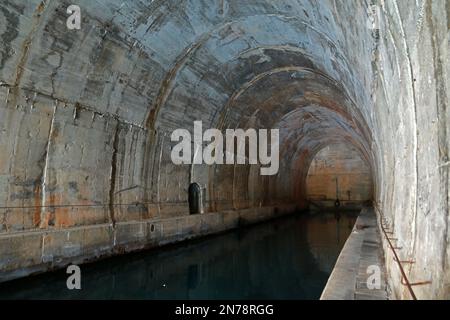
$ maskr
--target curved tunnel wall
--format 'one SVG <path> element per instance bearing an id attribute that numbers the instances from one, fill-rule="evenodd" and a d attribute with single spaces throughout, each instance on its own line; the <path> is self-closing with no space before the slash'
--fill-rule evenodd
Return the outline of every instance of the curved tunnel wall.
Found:
<path id="1" fill-rule="evenodd" d="M 86 259 L 176 239 L 180 233 L 190 236 L 205 233 L 220 225 L 224 228 L 233 226 L 239 217 L 251 220 L 276 215 L 275 207 L 305 205 L 306 193 L 300 181 L 305 181 L 309 166 L 316 153 L 330 143 L 345 141 L 356 147 L 370 165 L 374 180 L 376 204 L 395 231 L 406 258 L 413 257 L 418 261 L 409 272 L 411 278 L 422 281 L 432 279 L 432 285 L 417 288 L 419 297 L 448 296 L 450 255 L 447 233 L 449 205 L 448 174 L 448 8 L 445 1 L 374 1 L 379 8 L 379 33 L 369 28 L 369 3 L 365 1 L 208 1 L 77 1 L 82 10 L 81 30 L 69 31 L 66 27 L 66 2 L 46 1 L 3 1 L 0 5 L 0 149 L 0 228 L 1 270 L 11 272 L 25 268 L 50 268 L 69 260 Z M 174 166 L 170 159 L 172 129 L 192 129 L 195 119 L 212 128 L 280 128 L 280 173 L 275 177 L 260 177 L 255 166 Z M 195 181 L 203 188 L 206 214 L 188 218 L 187 187 Z M 394 296 L 407 297 L 395 265 L 387 258 Z"/>

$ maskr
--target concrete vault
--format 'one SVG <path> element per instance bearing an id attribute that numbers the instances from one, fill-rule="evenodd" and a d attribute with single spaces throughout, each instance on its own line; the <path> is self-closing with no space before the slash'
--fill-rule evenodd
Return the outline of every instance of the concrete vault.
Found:
<path id="1" fill-rule="evenodd" d="M 35 0 L 24 1 L 2 0 L 0 10 L 0 281 L 63 266 L 69 262 L 81 262 L 194 237 L 269 218 L 296 208 L 305 208 L 307 199 L 306 180 L 312 160 L 325 147 L 344 143 L 360 154 L 373 181 L 373 202 L 382 218 L 393 228 L 404 256 L 416 262 L 407 275 L 414 280 L 431 280 L 431 284 L 415 288 L 418 298 L 450 297 L 449 178 L 449 17 L 448 0 L 339 1 L 331 0 L 252 0 L 76 1 L 81 9 L 81 30 L 67 30 L 67 1 Z M 257 166 L 175 166 L 170 159 L 170 133 L 177 128 L 191 129 L 197 119 L 210 128 L 280 128 L 280 170 L 277 176 L 261 177 Z M 190 216 L 187 201 L 187 188 L 195 181 L 204 189 L 205 214 Z M 386 249 L 386 262 L 394 297 L 407 298 L 397 266 Z"/>

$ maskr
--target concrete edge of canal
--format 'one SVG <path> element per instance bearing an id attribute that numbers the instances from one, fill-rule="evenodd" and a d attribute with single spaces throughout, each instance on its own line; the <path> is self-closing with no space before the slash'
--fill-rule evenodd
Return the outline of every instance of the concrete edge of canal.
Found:
<path id="1" fill-rule="evenodd" d="M 345 244 L 340 254 L 321 297 L 321 300 L 388 300 L 385 261 L 384 263 L 382 244 L 380 234 L 377 225 L 376 215 L 372 208 L 364 208 L 361 212 L 350 235 Z M 372 268 L 378 268 L 381 282 L 380 288 L 369 289 L 367 281 L 371 274 Z"/>

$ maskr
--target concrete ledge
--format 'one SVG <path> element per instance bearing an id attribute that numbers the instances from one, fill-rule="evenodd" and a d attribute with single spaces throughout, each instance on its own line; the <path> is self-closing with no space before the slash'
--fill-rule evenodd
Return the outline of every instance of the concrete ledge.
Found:
<path id="1" fill-rule="evenodd" d="M 372 209 L 364 208 L 356 222 L 352 232 L 345 244 L 343 249 L 340 254 L 332 273 L 322 294 L 321 300 L 383 300 L 387 299 L 386 288 L 385 265 L 381 252 L 382 248 L 376 221 L 376 216 Z M 366 281 L 369 276 L 365 273 L 369 265 L 378 265 L 382 271 L 381 276 L 382 284 L 380 290 L 368 290 Z"/>
<path id="2" fill-rule="evenodd" d="M 73 263 L 78 264 L 94 261 L 110 256 L 157 247 L 222 232 L 243 226 L 268 220 L 291 213 L 296 210 L 296 205 L 288 206 L 253 208 L 248 209 L 198 215 L 189 215 L 170 218 L 118 223 L 114 227 L 110 224 L 103 224 L 63 229 L 43 230 L 38 230 L 5 234 L 0 234 L 0 283 L 33 274 L 40 273 L 61 268 Z"/>

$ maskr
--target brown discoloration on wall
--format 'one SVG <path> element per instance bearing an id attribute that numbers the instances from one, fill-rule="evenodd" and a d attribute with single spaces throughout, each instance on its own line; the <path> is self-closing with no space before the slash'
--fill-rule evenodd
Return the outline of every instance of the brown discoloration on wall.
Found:
<path id="1" fill-rule="evenodd" d="M 40 196 L 42 191 L 41 189 L 41 185 L 37 184 L 36 185 L 34 191 L 34 207 L 35 205 L 33 216 L 33 227 L 37 227 L 41 225 L 41 196 Z"/>

